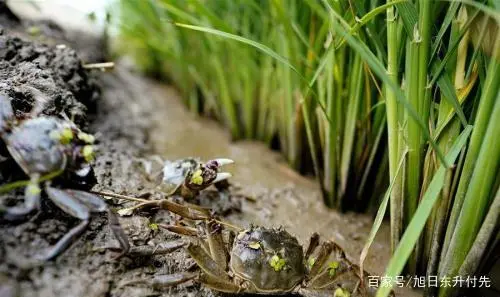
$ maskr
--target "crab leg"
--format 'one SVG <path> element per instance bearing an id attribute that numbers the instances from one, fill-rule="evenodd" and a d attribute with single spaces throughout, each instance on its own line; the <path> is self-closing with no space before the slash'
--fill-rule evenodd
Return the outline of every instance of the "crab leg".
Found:
<path id="1" fill-rule="evenodd" d="M 176 241 L 172 242 L 168 242 L 162 243 L 157 246 L 153 247 L 145 245 L 146 246 L 135 246 L 131 248 L 128 254 L 134 256 L 142 256 L 161 255 L 170 253 L 175 251 L 185 246 L 187 242 L 181 241 Z"/>
<path id="2" fill-rule="evenodd" d="M 59 240 L 49 251 L 43 258 L 45 260 L 52 260 L 68 248 L 72 241 L 85 230 L 89 222 L 90 214 L 90 209 L 78 200 L 73 198 L 67 193 L 61 190 L 47 186 L 46 191 L 49 198 L 61 209 L 68 214 L 83 221 L 72 229 Z"/>
<path id="3" fill-rule="evenodd" d="M 319 242 L 320 238 L 319 234 L 315 232 L 311 235 L 309 243 L 307 249 L 305 253 L 305 259 L 307 260 L 319 245 Z"/>
<path id="4" fill-rule="evenodd" d="M 145 284 L 158 290 L 168 287 L 175 286 L 189 281 L 194 279 L 198 277 L 198 275 L 194 273 L 183 272 L 181 273 L 167 274 L 161 275 L 157 275 L 150 279 L 139 279 L 128 281 L 119 285 L 120 287 L 137 284 Z"/>
<path id="5" fill-rule="evenodd" d="M 200 245 L 191 244 L 187 246 L 187 250 L 190 255 L 195 261 L 205 274 L 209 274 L 215 278 L 222 279 L 228 281 L 231 279 L 224 269 L 217 264 L 211 257 Z"/>
<path id="6" fill-rule="evenodd" d="M 197 277 L 197 274 L 184 272 L 184 273 L 169 274 L 165 275 L 160 275 L 156 276 L 151 280 L 147 282 L 148 284 L 156 289 L 178 285 L 194 279 Z"/>
<path id="7" fill-rule="evenodd" d="M 135 281 L 129 282 L 125 285 L 128 285 L 138 283 L 145 283 L 150 286 L 158 290 L 167 287 L 175 286 L 193 280 L 203 284 L 207 287 L 221 292 L 232 293 L 237 293 L 242 292 L 243 288 L 229 281 L 223 280 L 219 278 L 203 273 L 199 274 L 191 273 L 183 272 L 185 273 L 180 273 L 155 276 L 153 279 L 144 281 L 144 280 Z"/>
<path id="8" fill-rule="evenodd" d="M 107 210 L 108 220 L 108 224 L 114 236 L 119 242 L 121 250 L 121 252 L 117 257 L 117 258 L 128 253 L 130 247 L 127 236 L 126 235 L 123 230 L 115 213 L 109 209 Z"/>
<path id="9" fill-rule="evenodd" d="M 365 288 L 359 276 L 355 271 L 357 271 L 352 267 L 348 268 L 350 269 L 340 272 L 333 276 L 330 276 L 327 270 L 317 277 L 310 287 L 316 290 L 324 290 L 334 288 L 342 288 L 343 292 L 348 292 L 348 296 L 352 295 L 356 293 L 355 297 L 356 296 L 371 297 L 375 296 L 376 292 L 376 288 Z M 341 296 L 347 296 L 345 295 L 338 295 Z"/>
<path id="10" fill-rule="evenodd" d="M 6 220 L 10 221 L 14 221 L 23 219 L 32 212 L 36 209 L 40 209 L 40 196 L 41 190 L 39 186 L 39 175 L 31 175 L 30 182 L 25 189 L 24 202 L 22 206 L 11 207 L 0 210 L 0 212 L 3 212 L 2 217 Z"/>
<path id="11" fill-rule="evenodd" d="M 195 228 L 178 225 L 162 224 L 158 224 L 158 226 L 167 230 L 174 233 L 181 235 L 190 236 L 194 236 L 194 237 L 198 236 L 198 232 Z"/>
<path id="12" fill-rule="evenodd" d="M 318 274 L 321 270 L 321 269 L 326 263 L 335 246 L 334 242 L 329 241 L 327 241 L 322 243 L 319 251 L 315 261 L 309 273 L 308 279 L 314 279 Z"/>
<path id="13" fill-rule="evenodd" d="M 159 227 L 166 229 L 171 232 L 184 236 L 188 236 L 193 237 L 193 238 L 196 242 L 198 244 L 202 247 L 205 253 L 210 255 L 211 254 L 210 249 L 206 241 L 202 240 L 203 239 L 198 238 L 199 234 L 197 229 L 190 227 L 178 225 L 177 225 L 158 224 Z"/>
<path id="14" fill-rule="evenodd" d="M 235 236 L 236 238 L 236 233 L 234 231 L 230 230 L 227 234 L 227 250 L 230 251 L 232 250 L 234 242 Z"/>
<path id="15" fill-rule="evenodd" d="M 46 255 L 41 257 L 42 260 L 48 261 L 52 260 L 65 251 L 75 238 L 79 236 L 86 228 L 89 222 L 88 220 L 82 220 L 82 222 L 73 228 L 60 239 L 49 251 Z"/>
<path id="16" fill-rule="evenodd" d="M 211 257 L 218 265 L 220 267 L 225 270 L 227 269 L 229 254 L 222 236 L 222 226 L 214 220 L 211 220 L 206 223 L 207 233 L 207 239 L 210 250 Z"/>
<path id="17" fill-rule="evenodd" d="M 105 202 L 98 196 L 94 194 L 88 192 L 76 190 L 64 190 L 72 197 L 78 200 L 83 204 L 88 207 L 91 212 L 106 212 L 108 217 L 108 224 L 112 232 L 115 237 L 119 242 L 122 252 L 119 256 L 125 254 L 129 251 L 130 247 L 127 237 L 123 230 L 115 213 L 110 210 Z"/>
<path id="18" fill-rule="evenodd" d="M 208 211 L 203 211 L 200 209 L 196 209 L 179 204 L 165 199 L 163 200 L 152 202 L 158 205 L 160 208 L 168 210 L 185 218 L 193 220 L 202 220 L 210 218 Z"/>
<path id="19" fill-rule="evenodd" d="M 213 289 L 217 291 L 228 293 L 239 293 L 243 291 L 245 289 L 240 286 L 232 282 L 219 278 L 216 277 L 212 275 L 204 273 L 201 273 L 198 279 L 199 282 L 203 284 L 207 287 Z"/>
<path id="20" fill-rule="evenodd" d="M 356 280 L 356 284 L 360 282 L 360 280 L 355 273 L 351 267 L 345 267 L 342 269 L 338 269 L 333 275 L 327 268 L 315 278 L 311 283 L 311 287 L 315 289 L 324 289 L 331 286 L 336 283 L 341 284 L 344 288 L 347 281 L 352 283 L 353 275 Z"/>
<path id="21" fill-rule="evenodd" d="M 149 201 L 150 200 L 141 199 L 124 195 L 120 195 L 118 194 L 93 191 L 93 193 L 105 196 L 113 197 L 137 202 L 141 202 L 141 207 L 159 207 L 170 211 L 185 218 L 193 220 L 204 220 L 210 218 L 209 210 L 199 207 L 195 208 L 176 203 L 166 199 Z"/>
<path id="22" fill-rule="evenodd" d="M 97 196 L 86 192 L 73 190 L 61 190 L 47 186 L 46 191 L 49 198 L 60 208 L 65 212 L 72 216 L 82 220 L 82 222 L 71 230 L 59 240 L 57 244 L 52 248 L 44 258 L 47 260 L 51 260 L 67 249 L 73 240 L 84 231 L 89 222 L 91 212 L 94 211 L 99 212 L 108 211 L 109 220 L 110 227 L 116 238 L 117 238 L 124 253 L 128 252 L 129 246 L 126 236 L 121 228 L 115 215 L 107 209 L 107 205 Z"/>

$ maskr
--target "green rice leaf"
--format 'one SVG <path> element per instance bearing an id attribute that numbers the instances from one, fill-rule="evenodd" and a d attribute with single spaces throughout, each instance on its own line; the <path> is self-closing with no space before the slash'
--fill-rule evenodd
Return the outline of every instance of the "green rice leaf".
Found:
<path id="1" fill-rule="evenodd" d="M 355 35 L 357 31 L 358 31 L 366 24 L 374 18 L 379 14 L 385 12 L 387 8 L 399 4 L 403 2 L 407 2 L 409 0 L 395 0 L 395 1 L 384 4 L 377 7 L 373 9 L 369 12 L 365 14 L 362 18 L 358 19 L 356 19 L 356 23 L 351 29 L 349 33 L 352 35 Z M 340 47 L 345 43 L 345 39 L 341 39 L 336 48 Z"/>
<path id="2" fill-rule="evenodd" d="M 474 7 L 489 15 L 496 20 L 497 23 L 500 23 L 500 12 L 484 4 L 477 1 L 465 0 L 443 0 L 441 1 L 454 2 L 458 2 L 466 4 Z"/>
<path id="3" fill-rule="evenodd" d="M 368 254 L 369 250 L 382 223 L 384 218 L 388 202 L 391 195 L 392 190 L 397 179 L 400 171 L 403 166 L 407 152 L 407 148 L 401 155 L 401 158 L 394 177 L 390 184 L 388 189 L 386 192 L 377 212 L 374 222 L 371 229 L 367 240 L 364 246 L 360 256 L 360 270 L 363 274 L 363 264 L 365 259 Z"/>
<path id="4" fill-rule="evenodd" d="M 462 109 L 455 90 L 449 77 L 447 73 L 443 73 L 440 77 L 437 83 L 444 97 L 453 107 L 461 122 L 464 127 L 468 125 L 465 115 Z M 438 66 L 433 66 L 436 67 Z"/>
<path id="5" fill-rule="evenodd" d="M 442 40 L 444 35 L 448 29 L 451 23 L 455 16 L 459 6 L 459 2 L 452 2 L 449 7 L 446 14 L 438 33 L 431 52 L 431 57 L 430 59 L 432 60 L 437 50 L 441 44 L 441 40 Z"/>
<path id="6" fill-rule="evenodd" d="M 417 9 L 413 3 L 409 2 L 405 2 L 396 5 L 397 9 L 397 10 L 403 21 L 404 27 L 406 32 L 408 36 L 413 36 L 415 25 L 417 24 L 418 20 L 418 13 Z"/>
<path id="7" fill-rule="evenodd" d="M 403 268 L 412 252 L 438 197 L 445 182 L 446 167 L 441 165 L 432 180 L 422 198 L 421 202 L 400 241 L 387 267 L 385 275 L 391 279 L 395 279 L 395 277 L 401 274 Z M 469 125 L 460 135 L 454 143 L 446 157 L 447 163 L 451 164 L 454 163 L 460 152 L 467 142 L 473 127 Z M 388 286 L 379 288 L 376 297 L 387 297 L 392 289 Z"/>
<path id="8" fill-rule="evenodd" d="M 448 168 L 448 165 L 441 150 L 431 137 L 426 124 L 418 114 L 414 107 L 409 103 L 402 91 L 391 79 L 386 72 L 384 67 L 372 52 L 368 49 L 366 45 L 361 42 L 353 36 L 349 34 L 345 28 L 341 26 L 332 26 L 336 33 L 345 38 L 347 42 L 363 59 L 370 67 L 377 76 L 393 90 L 399 103 L 401 103 L 406 109 L 408 113 L 416 122 L 421 129 L 422 133 L 432 146 L 441 162 Z"/>
<path id="9" fill-rule="evenodd" d="M 218 30 L 216 29 L 174 22 L 173 24 L 178 27 L 184 28 L 192 30 L 206 33 L 237 41 L 251 46 L 270 56 L 288 67 L 294 71 L 303 81 L 307 81 L 306 79 L 297 68 L 293 65 L 284 57 L 265 45 L 250 39 L 237 35 Z M 324 105 L 317 101 L 320 107 L 325 114 L 326 117 L 329 122 L 331 121 L 326 112 Z"/>

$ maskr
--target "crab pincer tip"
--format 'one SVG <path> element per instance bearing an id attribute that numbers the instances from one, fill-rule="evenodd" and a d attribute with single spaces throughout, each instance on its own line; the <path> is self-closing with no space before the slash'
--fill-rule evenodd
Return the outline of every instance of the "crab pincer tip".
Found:
<path id="1" fill-rule="evenodd" d="M 229 177 L 232 177 L 232 174 L 227 172 L 223 172 L 221 173 L 217 173 L 217 175 L 214 181 L 212 182 L 215 183 L 231 178 Z"/>
<path id="2" fill-rule="evenodd" d="M 225 158 L 218 158 L 213 160 L 216 161 L 218 163 L 219 167 L 222 166 L 232 164 L 235 162 L 231 159 Z"/>

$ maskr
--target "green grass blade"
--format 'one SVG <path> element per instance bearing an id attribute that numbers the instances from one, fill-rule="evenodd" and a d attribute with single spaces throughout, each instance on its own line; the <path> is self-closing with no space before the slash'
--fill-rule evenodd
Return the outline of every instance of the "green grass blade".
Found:
<path id="1" fill-rule="evenodd" d="M 373 9 L 369 12 L 365 14 L 362 18 L 358 19 L 356 19 L 356 22 L 354 26 L 353 25 L 350 31 L 349 34 L 354 35 L 366 24 L 373 19 L 379 14 L 385 12 L 386 12 L 387 8 L 389 8 L 395 5 L 400 3 L 410 1 L 408 0 L 394 0 L 396 1 L 389 2 L 379 6 Z M 341 39 L 336 46 L 336 49 L 340 47 L 345 43 L 345 39 Z"/>
<path id="2" fill-rule="evenodd" d="M 475 273 L 481 261 L 481 259 L 487 248 L 489 242 L 491 238 L 494 234 L 495 228 L 499 222 L 500 214 L 500 187 L 499 187 L 487 215 L 477 236 L 474 243 L 469 251 L 467 256 L 460 268 L 459 275 L 465 276 L 472 275 Z"/>
<path id="3" fill-rule="evenodd" d="M 454 18 L 459 6 L 459 2 L 452 2 L 449 7 L 446 14 L 435 40 L 431 52 L 431 62 L 438 49 L 442 42 L 441 42 L 451 23 Z"/>
<path id="4" fill-rule="evenodd" d="M 230 127 L 231 132 L 234 138 L 238 139 L 241 137 L 241 133 L 238 119 L 235 108 L 233 102 L 230 97 L 229 92 L 229 87 L 222 62 L 218 59 L 213 59 L 212 64 L 215 71 L 215 75 L 218 81 L 220 96 L 219 100 L 221 100 L 224 111 L 226 122 Z"/>
<path id="5" fill-rule="evenodd" d="M 188 2 L 193 5 L 193 9 L 195 9 L 196 10 L 198 14 L 202 15 L 209 20 L 210 23 L 214 25 L 214 27 L 220 28 L 220 29 L 225 31 L 231 33 L 233 32 L 233 28 L 227 24 L 224 20 L 219 17 L 212 11 L 208 8 L 208 5 L 206 5 L 199 0 L 189 0 Z M 194 22 L 195 24 L 200 22 Z"/>
<path id="6" fill-rule="evenodd" d="M 493 8 L 491 8 L 484 4 L 477 1 L 465 0 L 443 0 L 441 1 L 454 2 L 458 2 L 466 4 L 472 6 L 494 18 L 497 23 L 500 23 L 500 12 L 496 10 Z"/>
<path id="7" fill-rule="evenodd" d="M 478 155 L 458 220 L 446 256 L 444 260 L 442 274 L 451 277 L 456 275 L 472 245 L 485 215 L 488 207 L 492 189 L 495 181 L 497 171 L 500 163 L 500 126 L 497 121 L 500 117 L 500 92 L 496 97 L 496 102 Z M 448 289 L 442 288 L 439 295 L 442 297 L 447 296 Z"/>
<path id="8" fill-rule="evenodd" d="M 417 24 L 418 20 L 418 12 L 416 7 L 413 3 L 409 2 L 405 2 L 396 5 L 398 13 L 400 14 L 402 21 L 403 19 L 404 28 L 408 36 L 412 36 L 414 31 L 415 25 Z"/>
<path id="9" fill-rule="evenodd" d="M 385 215 L 388 202 L 394 186 L 398 178 L 400 171 L 403 166 L 407 152 L 408 152 L 406 148 L 402 155 L 394 177 L 391 182 L 388 189 L 385 194 L 383 199 L 381 202 L 374 221 L 366 242 L 361 253 L 360 258 L 360 270 L 363 274 L 363 264 L 365 259 L 368 254 L 369 250 L 382 223 Z"/>
<path id="10" fill-rule="evenodd" d="M 174 5 L 167 3 L 163 2 L 159 2 L 159 5 L 163 6 L 165 8 L 173 15 L 174 15 L 183 20 L 195 24 L 199 23 L 199 20 L 195 17 L 194 17 L 190 14 L 179 8 Z"/>
<path id="11" fill-rule="evenodd" d="M 338 168 L 337 163 L 337 144 L 338 130 L 337 125 L 338 119 L 325 127 L 325 135 L 324 164 L 324 187 L 328 193 L 327 202 L 329 207 L 335 207 L 336 198 L 337 191 L 336 193 Z M 320 81 L 326 81 L 326 86 L 323 87 L 326 91 L 327 110 L 331 118 L 335 118 L 334 85 L 335 87 L 334 79 L 335 53 L 332 49 L 326 52 L 326 61 L 328 62 L 328 66 L 325 71 L 325 78 Z M 321 90 L 317 91 L 321 93 Z"/>
<path id="12" fill-rule="evenodd" d="M 339 197 L 344 197 L 347 185 L 347 180 L 349 176 L 349 169 L 351 166 L 351 159 L 353 155 L 353 148 L 355 135 L 356 123 L 358 119 L 359 107 L 363 98 L 362 95 L 364 79 L 363 70 L 364 64 L 358 54 L 354 59 L 354 65 L 351 80 L 352 85 L 351 86 L 349 99 L 347 103 L 346 117 L 344 123 L 344 137 L 342 142 L 342 146 L 340 162 L 340 182 Z"/>
<path id="13" fill-rule="evenodd" d="M 457 96 L 455 89 L 452 84 L 451 80 L 447 73 L 443 73 L 439 78 L 437 83 L 441 91 L 445 98 L 453 107 L 461 122 L 464 127 L 468 125 L 468 123 L 465 117 L 464 111 L 463 111 Z M 438 67 L 434 66 L 433 68 Z"/>
<path id="14" fill-rule="evenodd" d="M 285 65 L 294 71 L 303 81 L 307 81 L 306 79 L 297 68 L 293 65 L 284 57 L 280 55 L 269 47 L 265 45 L 250 39 L 237 35 L 229 33 L 215 29 L 205 27 L 186 24 L 174 22 L 173 24 L 178 27 L 184 28 L 192 30 L 206 33 L 237 41 L 251 46 L 272 57 L 281 63 Z M 318 103 L 325 115 L 327 114 L 324 105 L 318 102 Z M 332 120 L 326 115 L 328 121 L 330 122 Z"/>
<path id="15" fill-rule="evenodd" d="M 270 56 L 287 66 L 295 72 L 300 76 L 302 76 L 300 71 L 294 66 L 284 57 L 280 55 L 273 50 L 267 46 L 253 40 L 233 34 L 222 31 L 215 29 L 205 27 L 186 24 L 174 22 L 173 24 L 179 27 L 201 32 L 219 36 L 227 39 L 231 39 L 251 46 L 257 49 Z"/>
<path id="16" fill-rule="evenodd" d="M 398 101 L 400 103 L 405 107 L 410 117 L 414 119 L 421 129 L 422 133 L 432 146 L 441 162 L 447 166 L 447 164 L 443 154 L 437 145 L 431 137 L 428 130 L 427 125 L 419 116 L 414 107 L 410 104 L 401 90 L 392 80 L 385 71 L 385 69 L 371 51 L 362 43 L 354 37 L 350 35 L 346 29 L 341 26 L 332 26 L 332 27 L 338 35 L 346 39 L 347 43 L 361 56 L 379 78 L 390 87 L 395 94 Z"/>
<path id="17" fill-rule="evenodd" d="M 445 239 L 443 246 L 443 259 L 440 264 L 439 271 L 439 275 L 444 275 L 444 271 L 451 271 L 450 265 L 455 255 L 448 253 L 449 246 L 456 227 L 457 222 L 460 215 L 469 184 L 472 177 L 477 160 L 490 118 L 500 86 L 500 64 L 493 58 L 488 67 L 488 72 L 480 96 L 478 111 L 474 123 L 474 127 L 463 168 L 461 173 L 460 178 L 448 224 Z M 497 40 L 497 46 L 500 46 L 500 41 Z"/>
<path id="18" fill-rule="evenodd" d="M 362 196 L 365 190 L 366 183 L 368 179 L 369 174 L 373 164 L 374 163 L 377 152 L 380 148 L 380 144 L 382 139 L 383 132 L 385 131 L 386 122 L 386 118 L 384 116 L 384 118 L 379 126 L 378 131 L 376 135 L 375 140 L 373 143 L 368 161 L 364 170 L 363 175 L 359 184 L 359 188 L 357 191 L 357 196 L 360 197 Z M 384 103 L 383 101 L 382 101 L 377 104 Z"/>
<path id="19" fill-rule="evenodd" d="M 396 276 L 400 275 L 424 227 L 444 183 L 446 170 L 445 166 L 441 165 L 436 173 L 423 197 L 419 206 L 415 214 L 403 235 L 403 236 L 386 269 L 385 275 L 391 279 L 395 279 Z M 472 126 L 467 126 L 454 143 L 446 157 L 448 164 L 453 164 L 455 160 L 466 143 L 472 130 Z M 387 297 L 391 291 L 391 287 L 380 287 L 375 297 Z"/>
<path id="20" fill-rule="evenodd" d="M 439 79 L 448 62 L 448 60 L 456 54 L 455 52 L 461 40 L 467 32 L 469 28 L 473 22 L 475 17 L 477 16 L 479 11 L 476 11 L 474 15 L 469 18 L 467 22 L 462 28 L 458 37 L 453 41 L 446 54 L 442 61 L 438 61 L 438 58 L 430 63 L 435 63 L 439 66 L 433 66 L 432 80 L 429 82 L 429 86 L 433 86 L 435 82 Z"/>

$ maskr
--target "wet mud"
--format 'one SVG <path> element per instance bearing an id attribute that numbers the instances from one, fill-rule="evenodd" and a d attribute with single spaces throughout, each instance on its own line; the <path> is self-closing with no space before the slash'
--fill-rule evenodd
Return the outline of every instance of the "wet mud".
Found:
<path id="1" fill-rule="evenodd" d="M 95 41 L 78 48 L 78 54 L 70 48 L 71 42 L 62 43 L 57 37 L 48 41 L 51 46 L 34 46 L 4 34 L 0 38 L 9 42 L 0 42 L 0 55 L 10 56 L 10 63 L 0 62 L 2 81 L 0 88 L 15 100 L 28 104 L 40 93 L 23 89 L 22 84 L 30 84 L 51 100 L 42 112 L 54 115 L 62 111 L 73 115 L 81 126 L 99 137 L 99 153 L 94 164 L 97 180 L 94 190 L 137 196 L 142 195 L 154 199 L 161 196 L 147 180 L 141 166 L 141 161 L 155 155 L 168 159 L 196 156 L 205 160 L 217 157 L 228 157 L 237 162 L 228 169 L 234 174 L 228 194 L 222 196 L 213 189 L 206 191 L 197 203 L 215 208 L 225 215 L 224 220 L 247 228 L 251 223 L 267 226 L 282 226 L 297 237 L 304 246 L 313 232 L 319 232 L 323 238 L 333 240 L 343 247 L 351 260 L 356 263 L 371 226 L 371 217 L 352 213 L 342 214 L 324 207 L 316 181 L 299 175 L 288 168 L 280 155 L 261 144 L 249 141 L 231 142 L 228 134 L 219 124 L 192 114 L 186 111 L 175 89 L 143 78 L 124 62 L 118 62 L 114 70 L 106 73 L 88 72 L 81 69 L 81 57 L 88 61 L 102 59 L 101 44 Z M 157 275 L 181 272 L 192 268 L 193 262 L 182 249 L 164 255 L 124 257 L 115 260 L 116 253 L 111 250 L 119 246 L 107 225 L 106 215 L 95 215 L 84 234 L 62 255 L 53 261 L 32 268 L 27 259 L 44 251 L 78 223 L 44 198 L 42 211 L 25 223 L 1 223 L 0 228 L 0 296 L 121 296 L 221 296 L 196 284 L 189 283 L 176 287 L 159 290 L 136 282 Z M 152 228 L 150 223 L 172 223 L 176 219 L 168 211 L 142 211 L 129 217 L 121 217 L 120 221 L 133 247 L 144 246 L 152 247 L 171 242 L 178 242 L 180 237 L 165 230 Z M 365 264 L 366 270 L 374 274 L 381 274 L 390 256 L 388 227 L 384 225 L 373 245 Z M 109 204 L 115 210 L 132 205 L 128 202 L 110 199 Z M 0 199 L 20 200 L 22 195 L 12 193 Z M 406 290 L 399 296 L 419 296 L 417 292 Z M 15 108 L 21 112 L 28 108 L 21 105 Z M 331 296 L 331 294 L 317 294 L 309 296 Z M 13 53 L 6 49 L 17 48 Z"/>
<path id="2" fill-rule="evenodd" d="M 95 104 L 99 94 L 94 78 L 88 75 L 87 71 L 82 67 L 81 62 L 77 55 L 76 51 L 62 44 L 56 47 L 52 47 L 42 44 L 29 42 L 6 33 L 0 35 L 0 92 L 10 98 L 17 117 L 24 117 L 31 112 L 39 114 L 56 115 L 63 113 L 81 127 L 86 128 L 87 124 L 86 113 L 95 109 Z"/>

